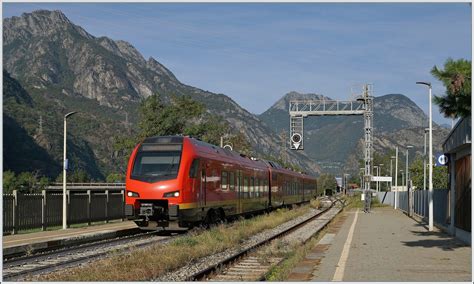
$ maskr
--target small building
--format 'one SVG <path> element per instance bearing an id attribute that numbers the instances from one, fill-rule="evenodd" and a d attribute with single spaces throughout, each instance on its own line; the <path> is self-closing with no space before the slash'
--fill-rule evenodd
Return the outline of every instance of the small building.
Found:
<path id="1" fill-rule="evenodd" d="M 471 184 L 472 179 L 471 174 L 471 116 L 460 119 L 451 131 L 443 144 L 443 149 L 444 153 L 449 155 L 448 166 L 449 178 L 448 187 L 449 191 L 448 196 L 448 210 L 449 233 L 470 244 L 471 244 L 471 195 L 472 191 Z"/>

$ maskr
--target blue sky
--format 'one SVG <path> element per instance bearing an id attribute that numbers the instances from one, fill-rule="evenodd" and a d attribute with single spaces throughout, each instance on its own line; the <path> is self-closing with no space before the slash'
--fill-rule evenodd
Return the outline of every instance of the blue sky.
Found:
<path id="1" fill-rule="evenodd" d="M 131 42 L 146 58 L 153 57 L 170 69 L 181 82 L 209 91 L 226 94 L 252 113 L 259 114 L 267 109 L 286 93 L 291 91 L 320 93 L 335 99 L 350 99 L 351 89 L 364 83 L 373 83 L 375 97 L 391 93 L 403 93 L 418 104 L 424 111 L 428 112 L 427 90 L 414 82 L 422 80 L 433 82 L 433 94 L 443 94 L 444 87 L 432 77 L 429 72 L 434 65 L 441 66 L 448 57 L 471 59 L 471 7 L 466 3 L 378 3 L 352 4 L 304 3 L 295 4 L 283 3 L 236 3 L 213 4 L 169 3 L 89 3 L 85 4 L 65 3 L 3 3 L 3 17 L 18 16 L 22 13 L 40 9 L 60 9 L 72 21 L 81 26 L 94 36 L 106 36 Z M 436 123 L 451 123 L 444 119 L 435 106 L 433 113 Z"/>

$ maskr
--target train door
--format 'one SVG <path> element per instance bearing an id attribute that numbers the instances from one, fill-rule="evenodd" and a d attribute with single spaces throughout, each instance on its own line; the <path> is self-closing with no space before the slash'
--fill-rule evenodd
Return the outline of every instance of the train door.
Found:
<path id="1" fill-rule="evenodd" d="M 201 179 L 200 185 L 199 198 L 199 206 L 202 207 L 206 206 L 206 187 L 207 183 L 206 172 L 206 165 L 204 164 L 202 164 L 201 173 L 200 179 Z"/>

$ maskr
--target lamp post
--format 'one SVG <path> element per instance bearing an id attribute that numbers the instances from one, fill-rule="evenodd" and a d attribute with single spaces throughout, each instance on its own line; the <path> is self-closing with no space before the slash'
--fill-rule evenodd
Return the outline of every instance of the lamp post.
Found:
<path id="1" fill-rule="evenodd" d="M 63 149 L 63 229 L 67 229 L 67 198 L 66 193 L 67 195 L 66 184 L 66 178 L 67 174 L 68 162 L 66 154 L 67 153 L 66 148 L 67 123 L 67 118 L 71 116 L 76 113 L 77 113 L 75 110 L 74 112 L 70 112 L 65 115 L 64 116 L 64 128 Z"/>
<path id="2" fill-rule="evenodd" d="M 408 145 L 406 147 L 406 179 L 405 184 L 407 188 L 408 200 L 408 212 L 409 216 L 412 216 L 412 212 L 411 208 L 412 198 L 411 193 L 412 191 L 411 186 L 409 189 L 409 170 L 408 166 L 409 150 L 411 148 L 414 146 Z"/>
<path id="3" fill-rule="evenodd" d="M 423 163 L 423 170 L 424 174 L 423 179 L 423 190 L 426 190 L 426 135 L 429 130 L 430 129 L 426 128 L 424 130 L 424 146 Z"/>
<path id="4" fill-rule="evenodd" d="M 395 202 L 394 208 L 397 209 L 398 195 L 398 146 L 396 146 L 395 164 L 395 186 L 396 190 L 395 197 Z"/>
<path id="5" fill-rule="evenodd" d="M 395 156 L 391 156 L 390 159 L 390 175 L 391 179 L 390 184 L 390 191 L 392 191 L 393 181 L 393 159 L 397 158 Z"/>
<path id="6" fill-rule="evenodd" d="M 432 142 L 432 87 L 430 82 L 416 82 L 416 84 L 420 84 L 423 85 L 428 86 L 429 90 L 429 156 L 428 154 L 429 160 L 429 186 L 428 184 L 429 192 L 429 223 L 428 228 L 429 226 L 429 231 L 433 231 L 433 170 L 432 159 L 433 155 Z"/>

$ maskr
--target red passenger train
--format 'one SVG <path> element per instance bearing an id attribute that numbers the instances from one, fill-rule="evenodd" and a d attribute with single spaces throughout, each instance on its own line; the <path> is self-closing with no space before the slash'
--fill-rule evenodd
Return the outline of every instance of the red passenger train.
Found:
<path id="1" fill-rule="evenodd" d="M 310 176 L 294 172 L 284 168 L 274 162 L 250 158 L 236 152 L 209 144 L 193 138 L 180 136 L 149 137 L 133 149 L 128 165 L 126 179 L 126 214 L 128 218 L 134 220 L 138 226 L 152 228 L 169 226 L 169 221 L 177 221 L 180 227 L 191 227 L 202 222 L 213 223 L 226 218 L 267 210 L 278 207 L 305 202 L 318 195 L 316 179 Z"/>

